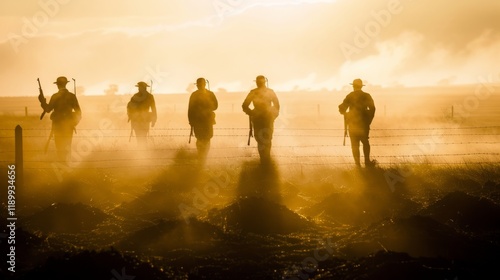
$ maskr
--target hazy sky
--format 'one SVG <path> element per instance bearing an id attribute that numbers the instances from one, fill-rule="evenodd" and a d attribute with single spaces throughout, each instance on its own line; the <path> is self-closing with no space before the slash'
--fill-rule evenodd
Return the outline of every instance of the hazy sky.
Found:
<path id="1" fill-rule="evenodd" d="M 1 96 L 37 94 L 36 77 L 41 78 L 45 91 L 52 92 L 56 90 L 52 83 L 59 75 L 75 78 L 80 86 L 85 86 L 87 94 L 103 94 L 110 84 L 118 84 L 118 93 L 130 93 L 136 90 L 135 83 L 140 80 L 153 81 L 155 93 L 186 92 L 187 86 L 201 76 L 209 79 L 213 91 L 221 87 L 233 91 L 248 91 L 254 84 L 255 76 L 262 74 L 269 77 L 270 86 L 277 90 L 334 88 L 339 89 L 359 76 L 371 85 L 396 86 L 471 84 L 494 77 L 499 78 L 500 69 L 496 64 L 500 55 L 500 1 L 494 0 L 467 1 L 463 0 L 330 0 L 138 0 L 40 0 L 36 1 L 0 1 L 0 79 L 2 87 Z"/>

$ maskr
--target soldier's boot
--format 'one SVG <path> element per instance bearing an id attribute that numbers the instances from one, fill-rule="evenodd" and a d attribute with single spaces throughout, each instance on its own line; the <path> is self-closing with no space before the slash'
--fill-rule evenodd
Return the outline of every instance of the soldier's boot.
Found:
<path id="1" fill-rule="evenodd" d="M 363 146 L 363 150 L 365 162 L 365 166 L 368 167 L 372 167 L 376 164 L 370 158 L 370 145 L 368 144 L 364 144 Z"/>

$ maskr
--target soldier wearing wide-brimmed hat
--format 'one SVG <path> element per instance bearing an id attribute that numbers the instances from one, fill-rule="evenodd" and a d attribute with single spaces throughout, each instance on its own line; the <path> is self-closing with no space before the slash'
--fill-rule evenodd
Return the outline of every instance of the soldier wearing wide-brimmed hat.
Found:
<path id="1" fill-rule="evenodd" d="M 52 112 L 50 118 L 52 121 L 52 133 L 53 133 L 59 160 L 63 162 L 68 162 L 70 154 L 73 134 L 76 126 L 79 122 L 81 118 L 81 109 L 75 94 L 70 92 L 66 88 L 66 86 L 69 81 L 65 76 L 58 77 L 54 83 L 58 88 L 58 92 L 51 96 L 49 103 L 48 104 L 43 96 L 39 96 L 39 100 L 44 111 L 44 112 L 48 113 Z"/>
<path id="2" fill-rule="evenodd" d="M 147 138 L 149 131 L 150 126 L 154 128 L 157 118 L 157 113 L 156 109 L 154 96 L 146 90 L 149 86 L 146 82 L 141 81 L 136 84 L 138 88 L 138 92 L 133 95 L 131 99 L 127 105 L 127 111 L 128 119 L 131 123 L 131 127 L 137 138 L 138 143 L 143 144 L 147 143 Z"/>
<path id="3" fill-rule="evenodd" d="M 369 134 L 370 126 L 373 120 L 375 112 L 375 108 L 374 101 L 370 94 L 363 91 L 362 88 L 364 85 L 361 79 L 355 79 L 351 84 L 353 87 L 353 91 L 347 95 L 342 104 L 339 105 L 339 112 L 345 116 L 345 119 L 348 126 L 349 135 L 351 143 L 352 152 L 356 165 L 360 167 L 360 141 L 363 145 L 363 150 L 365 165 L 367 167 L 371 167 L 374 163 L 370 158 L 370 151 Z"/>

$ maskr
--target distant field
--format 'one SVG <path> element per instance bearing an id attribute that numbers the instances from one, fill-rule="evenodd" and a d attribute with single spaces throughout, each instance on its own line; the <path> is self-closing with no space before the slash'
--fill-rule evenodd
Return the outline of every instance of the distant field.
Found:
<path id="1" fill-rule="evenodd" d="M 464 112 L 456 111 L 451 116 L 451 106 L 473 100 L 473 88 L 455 94 L 412 91 L 371 91 L 378 109 L 371 131 L 372 155 L 380 164 L 374 169 L 354 168 L 349 141 L 343 146 L 343 121 L 336 108 L 346 94 L 337 92 L 278 94 L 283 108 L 276 122 L 272 152 L 276 165 L 259 166 L 255 139 L 247 147 L 248 119 L 240 107 L 245 93 L 218 95 L 220 106 L 207 165 L 200 169 L 197 164 L 194 140 L 188 145 L 189 128 L 186 114 L 188 95 L 156 95 L 160 120 L 151 131 L 147 147 L 138 146 L 131 134 L 124 109 L 130 96 L 102 97 L 81 96 L 80 101 L 84 116 L 74 137 L 71 163 L 67 167 L 56 162 L 54 142 L 48 142 L 48 151 L 44 152 L 50 130 L 49 116 L 39 121 L 39 109 L 36 98 L 0 98 L 0 172 L 7 174 L 7 165 L 14 163 L 14 128 L 19 124 L 23 129 L 24 163 L 24 186 L 18 184 L 16 191 L 18 224 L 19 280 L 24 275 L 38 277 L 59 275 L 89 275 L 88 279 L 110 279 L 115 271 L 125 271 L 138 279 L 243 279 L 295 279 L 484 279 L 497 272 L 500 208 L 500 156 L 499 95 L 493 95 Z M 8 211 L 0 211 L 0 216 L 5 222 Z M 7 204 L 5 195 L 1 195 L 4 210 Z"/>
<path id="2" fill-rule="evenodd" d="M 473 86 L 457 88 L 415 89 L 374 89 L 370 91 L 376 103 L 377 111 L 371 133 L 372 155 L 382 165 L 401 163 L 414 163 L 455 164 L 489 162 L 497 162 L 500 151 L 500 127 L 497 122 L 500 117 L 500 95 L 494 92 L 486 99 L 475 98 Z M 282 164 L 321 165 L 348 165 L 352 163 L 349 141 L 343 147 L 343 120 L 337 109 L 346 93 L 332 91 L 328 92 L 298 92 L 278 93 L 282 109 L 276 122 L 273 153 L 277 161 Z M 125 108 L 130 96 L 80 96 L 79 100 L 83 111 L 83 118 L 77 129 L 73 147 L 75 165 L 81 162 L 96 162 L 105 166 L 120 167 L 123 162 L 111 162 L 108 154 L 113 151 L 128 151 L 145 149 L 135 145 L 135 139 L 130 139 L 130 130 L 126 117 Z M 42 121 L 38 120 L 40 112 L 38 100 L 34 97 L 0 98 L 0 113 L 3 119 L 0 124 L 2 148 L 2 162 L 13 161 L 13 128 L 20 123 L 25 130 L 25 154 L 26 168 L 36 168 L 51 160 L 55 145 L 50 144 L 48 155 L 42 152 L 50 131 L 49 115 Z M 215 162 L 223 160 L 258 156 L 254 142 L 247 148 L 248 118 L 241 110 L 241 103 L 247 93 L 226 93 L 218 95 L 219 105 L 210 159 Z M 156 127 L 151 130 L 149 148 L 160 151 L 149 161 L 142 164 L 161 165 L 172 160 L 172 152 L 180 148 L 194 149 L 195 144 L 187 145 L 189 130 L 186 110 L 189 94 L 167 95 L 156 94 L 156 100 L 159 116 Z"/>

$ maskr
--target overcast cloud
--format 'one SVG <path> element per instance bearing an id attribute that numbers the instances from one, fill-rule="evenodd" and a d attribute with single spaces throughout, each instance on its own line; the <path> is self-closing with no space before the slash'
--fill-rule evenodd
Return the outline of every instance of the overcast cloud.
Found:
<path id="1" fill-rule="evenodd" d="M 36 80 L 38 76 L 46 85 L 60 75 L 77 78 L 80 85 L 85 86 L 88 93 L 102 94 L 109 84 L 119 84 L 119 93 L 129 93 L 137 81 L 146 78 L 155 80 L 156 92 L 174 93 L 186 91 L 186 86 L 200 76 L 208 78 L 214 88 L 221 87 L 236 91 L 246 91 L 252 86 L 255 75 L 266 74 L 276 90 L 340 88 L 358 76 L 373 85 L 391 86 L 398 85 L 408 86 L 475 83 L 479 77 L 499 73 L 494 59 L 500 56 L 500 22 L 496 19 L 500 6 L 500 2 L 491 0 L 470 1 L 352 0 L 324 1 L 269 1 L 231 0 L 199 1 L 191 0 L 165 1 L 155 0 L 139 1 L 125 0 L 91 1 L 75 0 L 41 0 L 37 1 L 3 1 L 0 5 L 0 77 L 3 87 L 2 96 L 33 94 L 37 89 Z"/>

